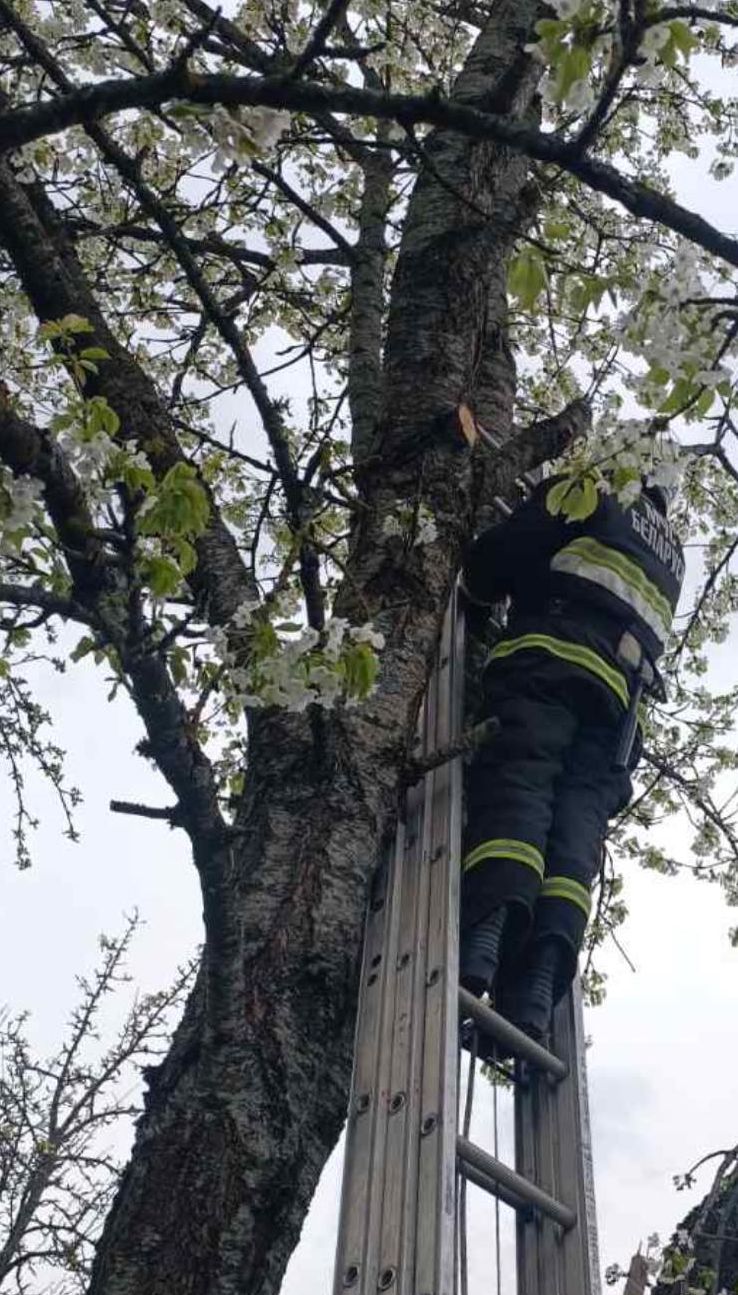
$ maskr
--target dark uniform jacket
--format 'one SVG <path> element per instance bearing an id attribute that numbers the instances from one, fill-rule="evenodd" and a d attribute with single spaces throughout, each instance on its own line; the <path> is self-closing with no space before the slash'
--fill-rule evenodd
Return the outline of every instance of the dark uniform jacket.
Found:
<path id="1" fill-rule="evenodd" d="M 482 533 L 468 553 L 463 580 L 468 594 L 477 602 L 493 604 L 510 594 L 512 602 L 505 635 L 492 651 L 492 658 L 504 658 L 524 649 L 543 650 L 593 674 L 627 707 L 629 667 L 638 668 L 642 652 L 652 664 L 664 650 L 682 584 L 684 563 L 681 545 L 667 519 L 643 493 L 632 506 L 623 508 L 612 495 L 601 495 L 597 510 L 583 522 L 571 522 L 547 512 L 545 498 L 555 479 L 544 481 L 506 521 Z M 627 631 L 629 655 L 625 655 L 624 638 Z"/>

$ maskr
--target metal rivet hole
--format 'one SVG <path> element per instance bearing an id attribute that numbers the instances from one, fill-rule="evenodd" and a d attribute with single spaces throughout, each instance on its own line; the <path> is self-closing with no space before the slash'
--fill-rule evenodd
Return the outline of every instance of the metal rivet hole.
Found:
<path id="1" fill-rule="evenodd" d="M 379 1276 L 378 1283 L 378 1289 L 384 1291 L 389 1289 L 393 1284 L 395 1280 L 395 1269 L 390 1266 L 383 1270 Z"/>
<path id="2" fill-rule="evenodd" d="M 370 1103 L 370 1095 L 367 1093 L 362 1093 L 356 1097 L 355 1108 L 358 1114 L 364 1113 L 369 1109 Z"/>
<path id="3" fill-rule="evenodd" d="M 371 908 L 373 912 L 378 912 L 382 910 L 384 906 L 385 901 L 383 896 L 381 896 L 372 901 Z"/>
<path id="4" fill-rule="evenodd" d="M 440 970 L 441 969 L 437 968 L 432 969 L 427 978 L 427 985 L 431 986 L 435 985 L 438 981 L 440 977 Z"/>
<path id="5" fill-rule="evenodd" d="M 343 1278 L 343 1283 L 344 1287 L 349 1287 L 355 1284 L 359 1275 L 359 1266 L 351 1264 L 345 1271 Z"/>
<path id="6" fill-rule="evenodd" d="M 421 1127 L 421 1132 L 423 1136 L 430 1134 L 437 1126 L 437 1116 L 433 1113 L 432 1115 L 426 1116 L 423 1121 Z"/>
<path id="7" fill-rule="evenodd" d="M 404 1107 L 406 1098 L 404 1092 L 398 1092 L 394 1094 L 389 1103 L 389 1109 L 390 1113 L 396 1113 Z"/>
<path id="8" fill-rule="evenodd" d="M 407 966 L 410 960 L 411 956 L 409 952 L 405 952 L 399 957 L 397 965 L 399 969 L 401 969 Z"/>
<path id="9" fill-rule="evenodd" d="M 371 967 L 378 967 L 382 960 L 382 954 L 378 953 L 372 958 L 371 963 Z"/>
<path id="10" fill-rule="evenodd" d="M 377 982 L 378 976 L 376 972 L 372 972 L 368 978 L 367 984 L 370 986 Z"/>

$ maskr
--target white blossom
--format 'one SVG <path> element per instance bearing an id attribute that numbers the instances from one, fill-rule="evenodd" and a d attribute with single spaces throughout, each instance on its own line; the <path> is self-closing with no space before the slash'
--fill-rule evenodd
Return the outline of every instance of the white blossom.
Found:
<path id="1" fill-rule="evenodd" d="M 396 515 L 392 514 L 385 518 L 382 531 L 385 536 L 392 537 L 402 537 L 404 531 L 400 520 Z"/>
<path id="2" fill-rule="evenodd" d="M 245 629 L 251 622 L 255 613 L 259 607 L 259 600 L 254 596 L 248 596 L 239 606 L 233 614 L 231 618 L 232 624 L 238 629 Z"/>
<path id="3" fill-rule="evenodd" d="M 349 634 L 350 639 L 358 643 L 365 642 L 377 650 L 382 650 L 385 645 L 385 639 L 383 634 L 375 630 L 370 621 L 364 625 L 350 629 Z"/>
<path id="4" fill-rule="evenodd" d="M 15 477 L 7 470 L 3 468 L 0 472 L 0 547 L 3 547 L 2 534 L 15 532 L 28 529 L 33 525 L 35 511 L 43 489 L 41 482 L 31 476 Z"/>
<path id="5" fill-rule="evenodd" d="M 266 107 L 256 107 L 249 110 L 245 120 L 245 124 L 260 151 L 265 151 L 275 146 L 290 126 L 290 113 L 283 110 L 277 110 Z"/>
<path id="6" fill-rule="evenodd" d="M 343 641 L 344 635 L 349 623 L 346 619 L 338 617 L 333 617 L 326 624 L 325 630 L 326 636 L 325 652 L 329 656 L 334 656 L 338 655 Z"/>

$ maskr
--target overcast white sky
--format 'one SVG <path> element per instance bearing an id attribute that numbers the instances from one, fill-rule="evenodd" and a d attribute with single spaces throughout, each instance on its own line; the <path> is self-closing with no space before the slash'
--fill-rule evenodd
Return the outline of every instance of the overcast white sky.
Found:
<path id="1" fill-rule="evenodd" d="M 613 948 L 605 957 L 610 979 L 606 1005 L 588 1014 L 589 1063 L 602 1264 L 626 1263 L 634 1248 L 654 1230 L 666 1235 L 697 1197 L 675 1194 L 670 1179 L 707 1151 L 737 1141 L 736 1107 L 738 1062 L 738 952 L 729 948 L 726 929 L 737 921 L 717 889 L 685 877 L 668 880 L 630 869 L 627 876 L 628 920 L 623 936 L 635 975 Z M 162 781 L 133 751 L 141 730 L 127 702 L 105 703 L 105 682 L 86 662 L 62 676 L 40 671 L 40 691 L 57 718 L 58 739 L 69 750 L 69 777 L 83 789 L 85 800 L 77 815 L 83 841 L 75 846 L 60 838 L 60 817 L 46 796 L 37 801 L 43 820 L 35 842 L 33 870 L 19 874 L 12 865 L 6 832 L 10 800 L 8 783 L 0 783 L 0 1002 L 32 1011 L 31 1036 L 42 1050 L 57 1045 L 75 995 L 74 976 L 95 964 L 98 933 L 119 931 L 123 914 L 137 907 L 148 923 L 134 947 L 132 968 L 141 989 L 159 988 L 200 939 L 200 896 L 183 836 L 159 824 L 111 815 L 107 807 L 111 797 L 165 803 L 170 797 Z M 335 1154 L 327 1167 L 301 1242 L 288 1271 L 282 1295 L 330 1291 L 341 1156 Z M 707 183 L 701 169 L 689 164 L 675 172 L 681 199 L 727 228 L 735 228 L 736 186 Z M 473 1293 L 492 1292 L 491 1206 L 484 1200 L 475 1204 L 472 1227 L 474 1271 L 486 1279 Z M 678 853 L 682 858 L 689 842 L 677 826 Z M 729 671 L 731 651 L 720 652 L 720 671 Z M 515 1290 L 508 1279 L 505 1295 Z"/>

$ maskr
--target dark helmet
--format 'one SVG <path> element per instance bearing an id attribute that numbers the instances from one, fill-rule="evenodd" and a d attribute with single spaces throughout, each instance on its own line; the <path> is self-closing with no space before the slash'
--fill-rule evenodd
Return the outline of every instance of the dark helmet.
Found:
<path id="1" fill-rule="evenodd" d="M 668 516 L 669 511 L 674 502 L 677 492 L 677 487 L 654 482 L 645 476 L 642 482 L 642 492 L 646 497 L 659 511 L 664 517 Z"/>

